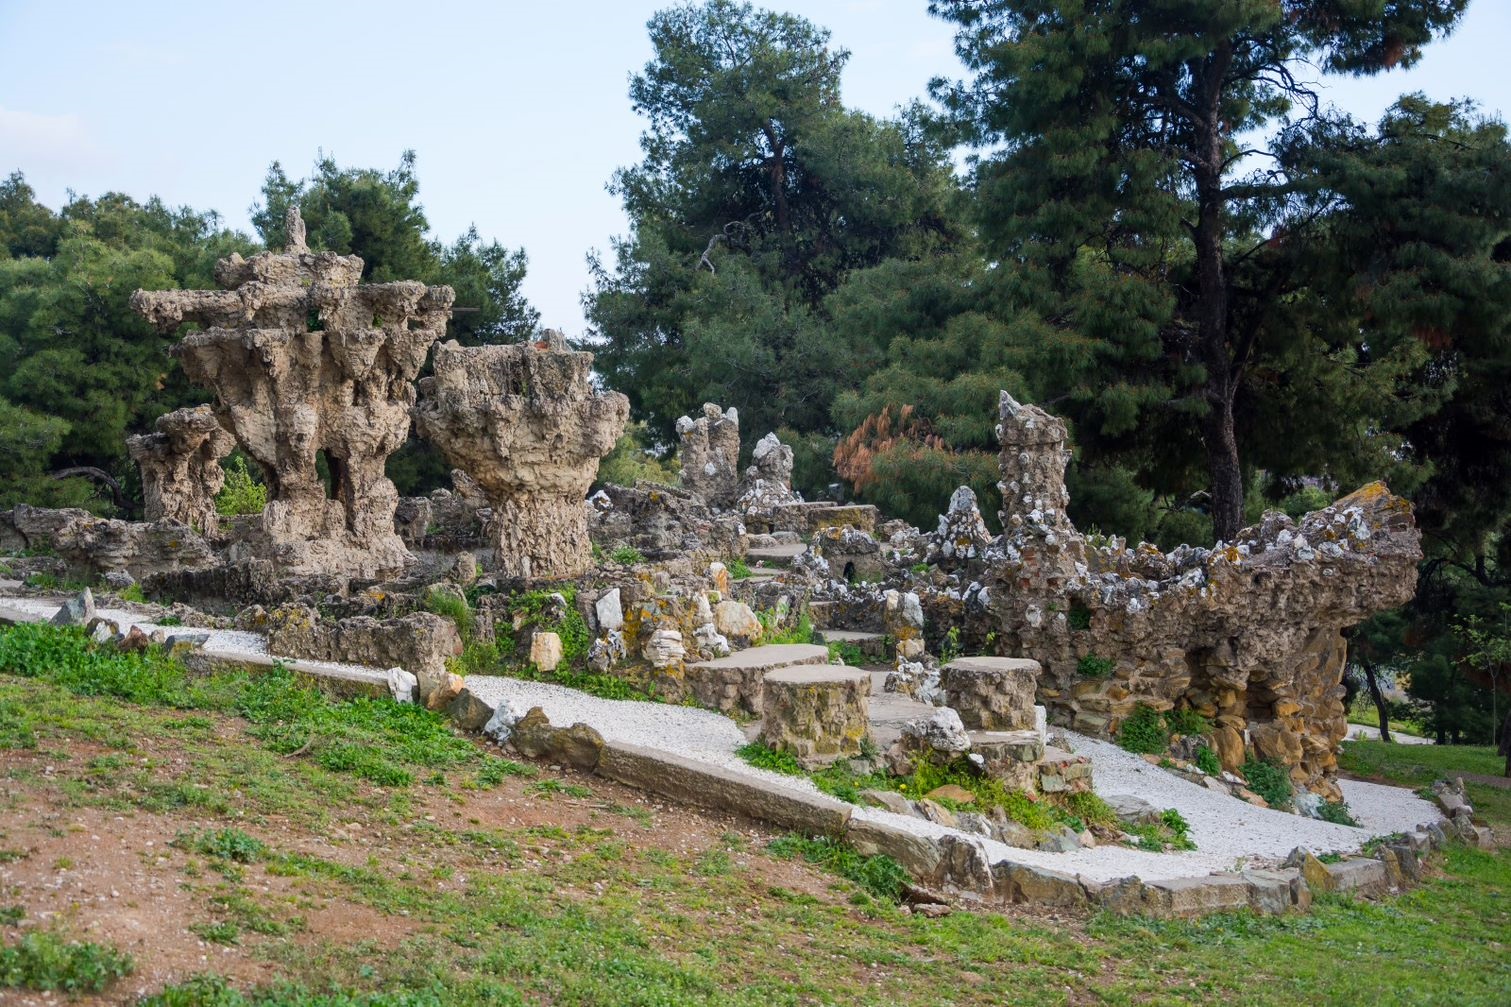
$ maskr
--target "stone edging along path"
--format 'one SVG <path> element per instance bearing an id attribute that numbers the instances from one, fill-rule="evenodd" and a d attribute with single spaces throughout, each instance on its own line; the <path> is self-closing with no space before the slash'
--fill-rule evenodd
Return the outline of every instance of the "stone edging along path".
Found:
<path id="1" fill-rule="evenodd" d="M 887 854 L 903 865 L 915 882 L 914 898 L 992 907 L 1020 903 L 1071 908 L 1102 907 L 1125 914 L 1189 916 L 1248 907 L 1264 914 L 1307 908 L 1315 891 L 1351 891 L 1371 897 L 1399 889 L 1419 877 L 1424 855 L 1447 840 L 1436 808 L 1404 789 L 1345 780 L 1346 795 L 1378 812 L 1360 816 L 1369 829 L 1330 825 L 1286 813 L 1261 810 L 1172 776 L 1108 744 L 1072 736 L 1079 751 L 1090 751 L 1098 773 L 1133 794 L 1157 786 L 1156 804 L 1178 806 L 1192 821 L 1197 852 L 1153 854 L 1112 845 L 1064 853 L 1021 849 L 876 808 L 854 806 L 820 793 L 809 781 L 755 769 L 734 754 L 746 737 L 737 723 L 713 711 L 643 702 L 603 700 L 559 686 L 491 676 L 472 676 L 449 712 L 467 730 L 487 726 L 501 706 L 509 726 L 537 706 L 541 710 L 508 739 L 528 757 L 544 755 L 680 803 L 739 814 L 793 831 L 845 840 L 862 854 Z M 224 667 L 260 671 L 275 664 L 256 634 L 198 629 L 209 638 L 185 655 L 187 664 L 205 674 Z M 283 665 L 336 695 L 389 695 L 389 674 L 384 670 L 328 662 L 276 659 Z M 44 621 L 58 603 L 36 598 L 0 598 L 0 621 Z M 99 616 L 149 632 L 156 627 L 124 610 L 100 609 Z M 1376 845 L 1374 854 L 1321 861 L 1316 854 L 1351 853 L 1377 835 L 1398 837 Z M 1232 836 L 1246 827 L 1266 836 L 1235 857 Z"/>

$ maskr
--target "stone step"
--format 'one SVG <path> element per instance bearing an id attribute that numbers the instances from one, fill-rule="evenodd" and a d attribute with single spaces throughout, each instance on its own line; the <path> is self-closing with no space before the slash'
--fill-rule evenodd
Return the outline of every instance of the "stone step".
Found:
<path id="1" fill-rule="evenodd" d="M 807 546 L 802 543 L 794 543 L 750 548 L 747 552 L 747 559 L 756 567 L 788 568 L 796 557 L 807 551 Z"/>
<path id="2" fill-rule="evenodd" d="M 847 643 L 856 647 L 864 657 L 884 660 L 891 656 L 886 634 L 851 630 L 823 628 L 815 631 L 816 642 L 824 644 L 833 643 Z"/>
<path id="3" fill-rule="evenodd" d="M 739 712 L 758 716 L 761 711 L 762 680 L 767 673 L 776 669 L 802 665 L 826 665 L 829 660 L 827 647 L 810 644 L 777 644 L 745 649 L 717 659 L 689 664 L 685 671 L 685 678 L 698 704 L 728 714 Z"/>

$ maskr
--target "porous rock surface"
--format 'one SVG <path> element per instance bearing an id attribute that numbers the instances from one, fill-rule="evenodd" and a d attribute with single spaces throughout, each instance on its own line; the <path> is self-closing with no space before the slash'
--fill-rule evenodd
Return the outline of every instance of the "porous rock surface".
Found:
<path id="1" fill-rule="evenodd" d="M 993 657 L 968 657 L 954 660 L 942 666 L 940 679 L 945 705 L 956 710 L 966 727 L 990 731 L 1015 731 L 1028 730 L 1034 727 L 1035 690 L 1041 669 L 1037 662 L 1029 659 Z"/>
<path id="2" fill-rule="evenodd" d="M 170 330 L 190 321 L 202 325 L 173 348 L 190 380 L 215 391 L 214 415 L 261 468 L 270 492 L 256 535 L 244 544 L 248 554 L 273 559 L 287 572 L 341 571 L 358 577 L 397 573 L 411 557 L 393 528 L 397 492 L 384 473 L 387 459 L 408 437 L 415 379 L 432 344 L 443 335 L 454 295 L 451 288 L 410 281 L 360 284 L 363 263 L 360 257 L 309 251 L 297 209 L 289 210 L 287 249 L 244 259 L 236 253 L 216 264 L 217 291 L 136 291 L 131 306 L 159 329 Z M 317 465 L 323 453 L 331 484 L 328 494 Z"/>
<path id="3" fill-rule="evenodd" d="M 175 410 L 157 418 L 153 433 L 127 437 L 127 450 L 139 468 L 143 485 L 144 515 L 148 522 L 171 518 L 212 536 L 217 529 L 219 520 L 214 500 L 224 485 L 225 475 L 219 461 L 229 454 L 235 445 L 235 438 L 223 428 L 209 407 L 203 405 Z"/>
<path id="4" fill-rule="evenodd" d="M 827 665 L 800 665 L 771 671 L 763 677 L 761 741 L 775 750 L 792 753 L 806 768 L 823 765 L 838 758 L 860 754 L 863 740 L 869 735 L 869 711 L 870 673 L 861 670 Z"/>
<path id="5" fill-rule="evenodd" d="M 1183 546 L 1168 554 L 1147 543 L 1131 549 L 1115 538 L 1109 545 L 1093 546 L 1069 521 L 1063 472 L 1070 453 L 1064 423 L 1035 406 L 1020 404 L 1003 392 L 999 411 L 1004 535 L 967 602 L 968 611 L 984 612 L 1001 652 L 1033 658 L 1044 667 L 1037 694 L 1056 720 L 1088 734 L 1112 735 L 1139 703 L 1161 710 L 1190 708 L 1214 721 L 1214 747 L 1227 770 L 1251 756 L 1287 765 L 1294 784 L 1337 800 L 1336 750 L 1347 730 L 1341 678 L 1347 654 L 1343 629 L 1411 599 L 1421 552 L 1410 505 L 1375 482 L 1296 522 L 1277 511 L 1214 549 Z"/>
<path id="6" fill-rule="evenodd" d="M 739 494 L 740 482 L 739 458 L 740 446 L 739 416 L 734 407 L 724 411 L 717 404 L 705 403 L 698 417 L 682 416 L 677 422 L 682 487 L 700 497 L 712 508 L 726 509 L 732 506 Z"/>
<path id="7" fill-rule="evenodd" d="M 436 443 L 449 462 L 467 473 L 485 496 L 492 512 L 485 534 L 494 551 L 495 566 L 504 575 L 528 579 L 565 579 L 586 573 L 591 561 L 585 496 L 596 475 L 599 459 L 610 451 L 628 423 L 629 402 L 622 393 L 596 391 L 591 380 L 593 354 L 569 350 L 558 333 L 548 332 L 543 340 L 526 344 L 465 347 L 450 341 L 435 348 L 434 376 L 420 381 L 420 399 L 413 412 L 421 434 Z"/>

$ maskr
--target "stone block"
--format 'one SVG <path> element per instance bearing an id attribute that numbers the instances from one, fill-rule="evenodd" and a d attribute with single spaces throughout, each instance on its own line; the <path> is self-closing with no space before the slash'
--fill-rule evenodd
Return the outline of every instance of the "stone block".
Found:
<path id="1" fill-rule="evenodd" d="M 563 661 L 563 648 L 560 636 L 553 631 L 537 630 L 531 633 L 529 661 L 541 670 L 547 672 L 554 671 Z"/>
<path id="2" fill-rule="evenodd" d="M 693 696 L 700 705 L 726 713 L 740 712 L 761 715 L 762 683 L 767 673 L 782 668 L 804 665 L 826 665 L 828 661 L 827 648 L 815 645 L 784 644 L 756 647 L 711 660 L 689 664 L 685 671 L 686 682 Z"/>
<path id="3" fill-rule="evenodd" d="M 872 677 L 867 672 L 829 665 L 800 665 L 769 671 L 763 678 L 761 740 L 772 749 L 793 753 L 806 768 L 826 765 L 836 759 L 860 754 L 864 740 L 869 736 L 868 699 Z"/>
<path id="4" fill-rule="evenodd" d="M 906 829 L 853 815 L 848 822 L 846 837 L 851 846 L 863 856 L 886 855 L 900 863 L 916 881 L 924 882 L 937 876 L 942 855 L 934 839 L 919 835 Z"/>
<path id="5" fill-rule="evenodd" d="M 1034 694 L 1041 667 L 1036 660 L 994 657 L 962 657 L 943 666 L 940 685 L 944 691 L 946 704 L 956 709 L 968 727 L 986 730 L 1031 730 L 1035 727 Z"/>
<path id="6" fill-rule="evenodd" d="M 1326 890 L 1338 892 L 1355 892 L 1368 896 L 1383 894 L 1390 886 L 1386 866 L 1380 859 L 1352 858 L 1333 863 L 1324 863 L 1323 867 L 1327 873 Z"/>
<path id="7" fill-rule="evenodd" d="M 1190 917 L 1245 908 L 1250 905 L 1250 883 L 1243 876 L 1227 874 L 1215 874 L 1203 877 L 1164 879 L 1144 883 L 1144 908 L 1148 914 L 1158 916 Z"/>

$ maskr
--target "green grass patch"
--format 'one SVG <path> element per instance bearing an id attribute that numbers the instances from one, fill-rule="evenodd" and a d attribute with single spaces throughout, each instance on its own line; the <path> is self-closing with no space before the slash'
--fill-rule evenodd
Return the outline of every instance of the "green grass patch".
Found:
<path id="1" fill-rule="evenodd" d="M 1198 769 L 1206 775 L 1216 777 L 1221 775 L 1222 769 L 1220 760 L 1216 753 L 1208 746 L 1204 744 L 1199 746 L 1196 752 L 1195 763 Z"/>
<path id="2" fill-rule="evenodd" d="M 898 902 L 909 881 L 906 871 L 893 859 L 883 855 L 863 856 L 844 843 L 827 837 L 809 838 L 790 833 L 771 842 L 767 848 L 773 855 L 788 859 L 798 857 L 850 880 L 875 897 L 890 902 Z"/>
<path id="3" fill-rule="evenodd" d="M 1478 774 L 1500 778 L 1504 769 L 1504 758 L 1491 746 L 1441 745 L 1408 745 L 1365 740 L 1355 740 L 1344 743 L 1339 759 L 1340 768 L 1352 775 L 1416 789 L 1427 788 L 1437 779 L 1451 779 L 1462 774 Z M 1511 828 L 1511 790 L 1467 779 L 1465 783 L 1468 796 L 1476 811 L 1496 831 Z"/>
<path id="4" fill-rule="evenodd" d="M 1082 677 L 1096 679 L 1103 679 L 1110 676 L 1115 667 L 1115 661 L 1092 654 L 1087 654 L 1080 659 L 1077 665 L 1077 671 Z"/>
<path id="5" fill-rule="evenodd" d="M 609 555 L 614 563 L 625 566 L 635 566 L 645 562 L 646 558 L 641 551 L 633 547 L 626 546 L 616 549 Z"/>
<path id="6" fill-rule="evenodd" d="M 1185 708 L 1170 711 L 1165 714 L 1165 722 L 1171 734 L 1189 737 L 1198 737 L 1210 735 L 1214 726 L 1210 720 L 1193 709 Z"/>
<path id="7" fill-rule="evenodd" d="M 753 572 L 747 562 L 742 558 L 734 558 L 727 561 L 725 564 L 730 576 L 734 580 L 740 580 L 747 579 L 752 576 Z"/>
<path id="8" fill-rule="evenodd" d="M 16 988 L 40 991 L 59 991 L 70 994 L 103 992 L 116 980 L 132 973 L 135 965 L 131 957 L 105 945 L 89 942 L 67 942 L 51 932 L 35 931 L 25 935 L 15 944 L 0 948 L 0 988 Z"/>

